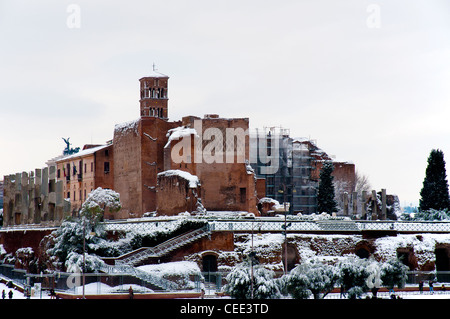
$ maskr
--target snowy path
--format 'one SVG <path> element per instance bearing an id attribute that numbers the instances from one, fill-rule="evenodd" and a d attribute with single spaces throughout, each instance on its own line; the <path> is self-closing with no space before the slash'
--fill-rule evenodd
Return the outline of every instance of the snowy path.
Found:
<path id="1" fill-rule="evenodd" d="M 15 289 L 9 288 L 8 288 L 6 284 L 2 283 L 0 283 L 0 292 L 1 292 L 5 291 L 6 295 L 5 300 L 9 299 L 9 292 L 12 291 L 13 293 L 12 299 L 27 299 L 21 291 Z M 30 297 L 30 299 L 50 299 L 50 297 L 47 293 L 47 291 L 43 291 L 42 294 L 42 296 L 39 294 L 35 296 Z"/>

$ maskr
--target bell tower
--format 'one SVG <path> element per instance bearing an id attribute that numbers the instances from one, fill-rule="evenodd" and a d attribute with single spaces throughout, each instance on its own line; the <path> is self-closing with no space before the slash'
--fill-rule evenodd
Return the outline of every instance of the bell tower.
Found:
<path id="1" fill-rule="evenodd" d="M 140 79 L 140 117 L 155 117 L 168 120 L 168 81 L 169 77 L 156 71 L 154 63 L 153 66 L 153 71 L 147 76 Z"/>

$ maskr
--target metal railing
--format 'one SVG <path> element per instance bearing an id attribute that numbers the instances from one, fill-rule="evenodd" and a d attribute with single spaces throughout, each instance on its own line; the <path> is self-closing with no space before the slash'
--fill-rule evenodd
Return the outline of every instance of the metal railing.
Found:
<path id="1" fill-rule="evenodd" d="M 366 231 L 387 231 L 411 233 L 429 232 L 438 233 L 450 233 L 450 222 L 428 221 L 419 222 L 415 221 L 373 221 L 351 220 L 335 219 L 313 220 L 297 220 L 288 216 L 287 222 L 289 225 L 287 229 L 290 232 L 343 232 L 356 233 Z M 284 231 L 284 216 L 278 217 L 246 219 L 212 219 L 207 221 L 211 231 L 252 231 L 275 232 L 280 232 Z M 144 219 L 140 221 L 127 222 L 121 221 L 117 222 L 111 221 L 105 223 L 106 230 L 139 231 L 152 231 L 165 224 L 169 225 L 177 221 L 177 219 L 149 220 Z"/>
<path id="2" fill-rule="evenodd" d="M 107 265 L 109 266 L 104 266 L 101 270 L 108 274 L 123 275 L 129 275 L 137 278 L 147 283 L 160 288 L 164 290 L 175 290 L 179 287 L 177 284 L 169 280 L 163 278 L 144 271 L 138 269 L 132 266 L 126 265 L 119 265 L 113 266 Z"/>
<path id="3" fill-rule="evenodd" d="M 199 229 L 194 230 L 176 237 L 168 240 L 154 247 L 142 248 L 126 254 L 126 257 L 121 256 L 116 259 L 115 264 L 118 265 L 135 265 L 143 261 L 148 258 L 155 257 L 160 257 L 172 251 L 196 240 L 200 238 L 210 234 L 209 224 Z"/>

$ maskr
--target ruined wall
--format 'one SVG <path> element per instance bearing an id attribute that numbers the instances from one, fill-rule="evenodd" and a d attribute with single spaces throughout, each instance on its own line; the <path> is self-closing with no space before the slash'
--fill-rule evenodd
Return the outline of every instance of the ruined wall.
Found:
<path id="1" fill-rule="evenodd" d="M 367 239 L 360 235 L 327 235 L 305 234 L 288 234 L 287 238 L 288 246 L 288 263 L 290 270 L 297 264 L 316 258 L 326 263 L 335 264 L 347 257 L 373 258 L 378 261 L 385 262 L 391 259 L 404 258 L 403 262 L 413 271 L 448 271 L 450 267 L 450 234 L 427 234 L 408 234 Z M 242 261 L 251 251 L 255 252 L 259 262 L 268 268 L 277 271 L 282 271 L 284 267 L 284 245 L 285 239 L 284 235 L 275 233 L 258 233 L 254 232 L 252 241 L 252 234 L 246 234 L 238 233 L 234 234 L 234 249 L 212 249 L 217 253 L 219 270 L 229 270 Z M 201 250 L 185 257 L 189 260 L 200 260 L 203 251 Z"/>
<path id="2" fill-rule="evenodd" d="M 156 117 L 141 118 L 140 134 L 141 136 L 140 142 L 141 152 L 141 162 L 142 178 L 141 182 L 142 196 L 142 203 L 141 210 L 142 214 L 156 211 L 157 207 L 156 189 L 157 183 L 157 174 L 164 171 L 164 147 L 168 139 L 166 135 L 169 129 L 179 126 L 181 122 L 169 122 Z"/>
<path id="3" fill-rule="evenodd" d="M 202 238 L 173 252 L 170 257 L 169 261 L 175 261 L 190 260 L 198 262 L 200 267 L 202 256 L 205 252 L 210 253 L 214 252 L 218 255 L 222 252 L 233 252 L 235 248 L 234 243 L 234 236 L 232 232 L 213 232 L 211 236 Z"/>
<path id="4" fill-rule="evenodd" d="M 349 193 L 353 192 L 355 184 L 355 164 L 351 163 L 343 162 L 333 162 L 334 168 L 332 175 L 335 181 L 340 181 L 345 183 L 344 191 Z M 323 165 L 323 161 L 313 161 L 312 164 L 314 168 L 311 173 L 311 179 L 319 181 L 320 179 L 320 173 L 322 169 Z"/>
<path id="5" fill-rule="evenodd" d="M 190 181 L 178 175 L 171 175 L 167 176 L 159 173 L 157 181 L 157 211 L 158 215 L 176 215 L 183 212 L 188 212 L 190 213 L 196 210 L 197 206 L 197 196 L 200 190 L 199 186 L 190 185 Z"/>
<path id="6" fill-rule="evenodd" d="M 256 182 L 254 173 L 248 170 L 246 163 L 238 163 L 236 157 L 233 163 L 226 163 L 224 158 L 224 163 L 205 163 L 197 168 L 198 174 L 202 182 L 202 199 L 206 209 L 218 211 L 248 211 L 253 213 L 257 213 L 256 188 Z M 244 131 L 248 129 L 249 122 L 247 118 L 239 119 L 206 118 L 202 120 L 203 131 L 209 128 L 219 128 L 224 137 L 224 143 L 226 142 L 227 128 L 242 128 Z M 249 160 L 249 137 L 247 133 L 245 137 L 245 159 Z M 211 142 L 208 140 L 203 140 L 203 149 Z M 238 144 L 236 142 L 233 149 L 236 155 L 238 151 Z M 226 144 L 223 149 L 226 149 Z"/>
<path id="7" fill-rule="evenodd" d="M 7 253 L 13 254 L 20 248 L 31 247 L 36 254 L 40 252 L 40 243 L 43 238 L 48 235 L 52 233 L 55 229 L 47 228 L 46 229 L 14 230 L 4 231 L 0 231 L 0 245 L 4 245 L 3 246 Z"/>
<path id="8" fill-rule="evenodd" d="M 115 127 L 113 147 L 114 157 L 113 163 L 114 171 L 114 190 L 119 193 L 122 205 L 122 210 L 118 213 L 117 218 L 124 218 L 141 217 L 144 213 L 156 211 L 157 202 L 156 195 L 157 173 L 164 171 L 164 146 L 167 142 L 166 134 L 168 130 L 179 125 L 181 122 L 168 122 L 162 119 L 153 117 L 149 117 L 121 124 Z"/>
<path id="9" fill-rule="evenodd" d="M 128 122 L 115 126 L 113 147 L 114 153 L 114 190 L 120 194 L 120 198 L 122 205 L 122 209 L 117 213 L 117 218 L 124 218 L 137 217 L 141 215 L 142 192 L 141 183 L 142 178 L 141 161 L 140 120 Z"/>
<path id="10" fill-rule="evenodd" d="M 256 180 L 255 175 L 250 166 L 244 162 L 249 159 L 249 141 L 248 130 L 249 122 L 248 118 L 235 118 L 231 119 L 221 118 L 217 115 L 207 115 L 201 121 L 201 132 L 197 132 L 201 142 L 200 148 L 203 154 L 216 156 L 218 157 L 211 161 L 206 160 L 204 155 L 198 163 L 179 164 L 171 163 L 170 167 L 173 169 L 177 168 L 188 172 L 199 177 L 202 185 L 201 199 L 203 204 L 207 210 L 214 211 L 248 211 L 257 214 Z M 213 151 L 207 148 L 211 147 L 211 143 L 216 137 L 207 137 L 205 131 L 209 129 L 213 129 L 219 132 L 223 138 L 222 153 L 216 154 L 216 149 Z M 239 143 L 235 140 L 232 147 L 230 141 L 226 139 L 229 132 L 227 129 L 241 129 L 245 132 L 244 143 Z M 183 118 L 182 124 L 191 128 L 199 129 L 197 125 L 193 122 L 200 119 L 196 117 L 189 116 Z M 232 160 L 226 157 L 226 152 L 228 146 L 234 156 Z M 194 159 L 194 147 L 192 147 L 192 152 L 191 159 Z M 242 153 L 244 154 L 243 159 L 237 157 Z"/>
<path id="11" fill-rule="evenodd" d="M 32 224 L 51 225 L 59 225 L 63 219 L 70 211 L 70 203 L 64 200 L 63 186 L 62 181 L 56 181 L 56 166 L 52 166 L 41 169 L 37 169 L 33 172 L 25 172 L 4 176 L 4 214 L 3 227 L 18 225 Z"/>

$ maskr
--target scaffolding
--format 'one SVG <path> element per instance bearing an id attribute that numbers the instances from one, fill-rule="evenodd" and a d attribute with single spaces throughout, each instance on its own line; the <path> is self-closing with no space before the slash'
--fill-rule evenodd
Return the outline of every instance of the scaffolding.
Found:
<path id="1" fill-rule="evenodd" d="M 264 127 L 262 130 L 258 129 L 250 133 L 250 153 L 251 163 L 256 173 L 257 177 L 265 179 L 266 196 L 274 199 L 281 203 L 289 202 L 289 213 L 293 214 L 301 212 L 307 214 L 316 213 L 317 209 L 317 190 L 318 182 L 311 178 L 311 173 L 314 168 L 312 164 L 313 158 L 310 153 L 317 149 L 314 142 L 308 139 L 296 139 L 289 136 L 290 134 L 289 130 L 281 127 Z M 277 169 L 268 170 L 269 166 Z"/>

